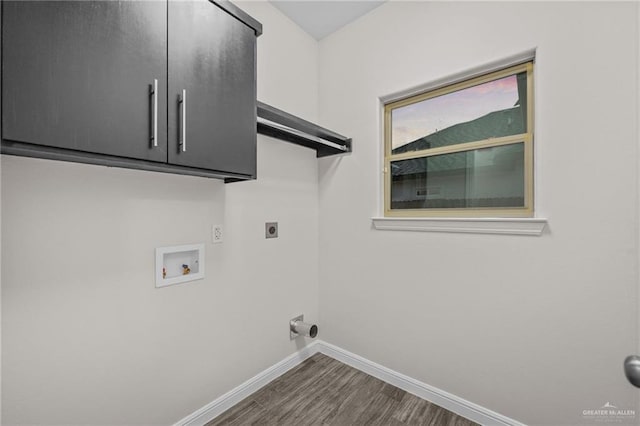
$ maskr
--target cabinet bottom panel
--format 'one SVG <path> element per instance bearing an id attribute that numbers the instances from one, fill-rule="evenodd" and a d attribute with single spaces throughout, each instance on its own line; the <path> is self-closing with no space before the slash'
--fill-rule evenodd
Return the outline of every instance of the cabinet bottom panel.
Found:
<path id="1" fill-rule="evenodd" d="M 29 144 L 20 142 L 14 142 L 3 140 L 1 146 L 0 153 L 4 155 L 13 155 L 72 162 L 141 170 L 213 178 L 223 179 L 227 182 L 235 182 L 254 179 L 257 177 L 255 176 L 244 175 L 168 164 L 97 154 Z"/>

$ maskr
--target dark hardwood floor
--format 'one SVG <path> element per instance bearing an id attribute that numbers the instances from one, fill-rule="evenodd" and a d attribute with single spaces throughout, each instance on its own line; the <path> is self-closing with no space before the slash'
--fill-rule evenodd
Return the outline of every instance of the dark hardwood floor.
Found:
<path id="1" fill-rule="evenodd" d="M 206 425 L 268 425 L 287 426 L 320 425 L 347 426 L 352 425 L 388 425 L 471 426 L 477 424 L 426 401 L 322 354 L 317 354 L 236 405 Z"/>

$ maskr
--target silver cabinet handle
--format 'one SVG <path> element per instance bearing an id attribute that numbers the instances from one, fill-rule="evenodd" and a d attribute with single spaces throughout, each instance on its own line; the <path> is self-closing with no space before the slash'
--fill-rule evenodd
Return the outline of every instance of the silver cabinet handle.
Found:
<path id="1" fill-rule="evenodd" d="M 158 111 L 158 94 L 157 96 L 158 88 L 158 80 L 154 78 L 154 82 L 150 89 L 150 94 L 152 98 L 152 112 L 151 135 L 151 140 L 154 147 L 158 147 L 157 134 L 157 129 L 158 121 L 157 117 Z"/>
<path id="2" fill-rule="evenodd" d="M 178 144 L 182 147 L 182 152 L 186 152 L 186 89 L 183 89 L 181 94 L 179 98 L 179 102 L 181 106 L 181 116 L 180 131 L 181 139 Z"/>

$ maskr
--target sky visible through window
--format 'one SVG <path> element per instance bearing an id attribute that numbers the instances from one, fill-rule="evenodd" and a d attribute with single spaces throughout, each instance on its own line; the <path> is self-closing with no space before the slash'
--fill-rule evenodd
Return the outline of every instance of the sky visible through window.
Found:
<path id="1" fill-rule="evenodd" d="M 456 124 L 471 121 L 492 112 L 512 108 L 518 100 L 518 91 L 516 74 L 507 77 L 457 91 L 392 110 L 392 150 L 421 138 Z"/>

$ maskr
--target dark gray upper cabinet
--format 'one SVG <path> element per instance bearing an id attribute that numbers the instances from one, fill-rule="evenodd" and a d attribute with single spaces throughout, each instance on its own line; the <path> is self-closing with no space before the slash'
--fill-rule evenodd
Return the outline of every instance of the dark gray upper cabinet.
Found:
<path id="1" fill-rule="evenodd" d="M 197 175 L 243 179 L 255 177 L 256 163 L 256 37 L 261 31 L 261 25 L 230 2 L 190 1 L 2 1 L 2 152 L 6 153 Z"/>
<path id="2" fill-rule="evenodd" d="M 2 94 L 3 110 L 2 135 L 5 140 L 132 158 L 166 162 L 167 150 L 166 126 L 167 36 L 167 7 L 163 2 L 5 1 L 3 5 L 3 53 Z M 153 109 L 157 100 L 158 146 L 152 141 Z M 155 80 L 158 80 L 159 92 L 155 98 L 149 91 Z"/>
<path id="3" fill-rule="evenodd" d="M 200 168 L 209 168 L 254 176 L 256 165 L 256 99 L 255 59 L 256 37 L 254 30 L 236 19 L 230 19 L 226 11 L 205 1 L 195 3 L 169 2 L 169 76 L 168 93 L 169 163 Z"/>

